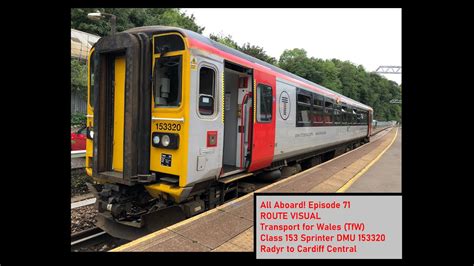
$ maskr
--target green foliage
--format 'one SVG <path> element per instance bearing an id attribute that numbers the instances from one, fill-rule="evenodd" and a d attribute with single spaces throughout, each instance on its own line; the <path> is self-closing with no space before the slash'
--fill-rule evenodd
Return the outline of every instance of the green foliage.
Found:
<path id="1" fill-rule="evenodd" d="M 233 40 L 231 35 L 227 35 L 225 36 L 222 34 L 213 34 L 211 33 L 209 37 L 211 39 L 215 41 L 223 44 L 229 47 L 233 48 L 237 50 L 240 50 L 240 46 Z"/>
<path id="2" fill-rule="evenodd" d="M 205 29 L 199 26 L 195 22 L 195 17 L 192 15 L 189 16 L 181 11 L 177 8 L 75 8 L 71 10 L 71 28 L 72 28 L 101 36 L 106 36 L 110 31 L 110 24 L 107 20 L 93 21 L 87 18 L 88 13 L 96 12 L 98 10 L 101 12 L 113 14 L 117 17 L 116 26 L 118 32 L 126 30 L 135 27 L 155 25 L 171 26 L 175 26 L 191 30 L 200 33 Z"/>
<path id="3" fill-rule="evenodd" d="M 316 59 L 307 57 L 307 52 L 303 49 L 297 49 L 285 50 L 280 57 L 279 64 L 278 62 L 279 67 L 301 77 L 317 83 L 322 83 L 322 72 L 318 69 L 318 65 L 316 63 Z"/>
<path id="4" fill-rule="evenodd" d="M 247 43 L 241 46 L 233 40 L 231 35 L 220 34 L 210 34 L 211 39 L 218 42 L 281 68 L 309 80 L 370 106 L 374 107 L 374 119 L 381 120 L 394 120 L 401 121 L 401 105 L 389 103 L 394 99 L 401 100 L 401 86 L 377 74 L 367 72 L 362 66 L 354 64 L 348 61 L 342 61 L 337 59 L 325 60 L 307 56 L 307 52 L 303 49 L 297 49 L 285 50 L 281 55 L 278 61 L 266 53 L 264 48 Z M 123 31 L 135 27 L 153 25 L 163 25 L 180 27 L 200 33 L 205 29 L 195 23 L 195 17 L 182 12 L 177 8 L 76 8 L 71 10 L 71 27 L 83 31 L 103 36 L 109 34 L 110 26 L 107 20 L 92 21 L 87 18 L 87 14 L 98 10 L 102 12 L 113 14 L 117 16 L 117 31 Z M 71 89 L 86 96 L 87 86 L 87 69 L 86 65 L 76 60 L 71 60 Z M 85 122 L 85 118 L 79 115 L 71 117 L 71 124 Z"/>
<path id="5" fill-rule="evenodd" d="M 369 73 L 360 65 L 355 65 L 348 61 L 341 61 L 336 59 L 328 60 L 317 59 L 312 57 L 308 59 L 307 52 L 303 49 L 294 48 L 296 49 L 285 50 L 282 54 L 278 63 L 279 67 L 304 78 L 319 84 L 355 100 L 373 107 L 374 111 L 374 118 L 378 120 L 401 120 L 401 105 L 389 103 L 393 99 L 401 99 L 401 87 L 394 82 L 374 73 Z"/>
<path id="6" fill-rule="evenodd" d="M 79 113 L 73 113 L 75 114 L 71 114 L 71 124 L 72 126 L 79 125 L 86 125 L 87 119 L 85 114 Z"/>
<path id="7" fill-rule="evenodd" d="M 271 64 L 275 65 L 277 64 L 277 60 L 273 57 L 267 55 L 263 48 L 255 45 L 251 45 L 250 43 L 245 43 L 239 50 L 242 52 L 254 57 Z"/>
<path id="8" fill-rule="evenodd" d="M 87 93 L 87 64 L 84 62 L 80 61 L 76 59 L 71 59 L 71 91 L 77 93 L 81 96 L 86 97 Z"/>
<path id="9" fill-rule="evenodd" d="M 255 45 L 251 45 L 250 43 L 245 43 L 244 45 L 240 46 L 233 40 L 231 35 L 215 34 L 210 33 L 210 39 L 214 40 L 227 46 L 235 49 L 251 56 L 259 59 L 268 63 L 275 65 L 277 65 L 277 60 L 273 57 L 267 55 L 263 48 Z"/>

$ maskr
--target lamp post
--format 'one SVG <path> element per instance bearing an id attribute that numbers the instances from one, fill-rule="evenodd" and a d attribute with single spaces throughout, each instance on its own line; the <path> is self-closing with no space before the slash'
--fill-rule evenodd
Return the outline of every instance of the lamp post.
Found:
<path id="1" fill-rule="evenodd" d="M 96 21 L 98 21 L 104 18 L 108 18 L 111 20 L 109 20 L 111 24 L 111 35 L 114 36 L 116 31 L 116 16 L 112 14 L 106 13 L 102 13 L 99 11 L 94 12 L 96 13 L 90 13 L 86 16 L 91 20 Z"/>

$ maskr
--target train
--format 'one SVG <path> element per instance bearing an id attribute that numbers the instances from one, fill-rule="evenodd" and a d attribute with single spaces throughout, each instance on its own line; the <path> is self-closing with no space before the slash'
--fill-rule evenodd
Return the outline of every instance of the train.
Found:
<path id="1" fill-rule="evenodd" d="M 370 141 L 374 110 L 369 106 L 191 31 L 182 28 L 162 26 L 145 26 L 131 29 L 101 38 L 94 45 L 89 52 L 86 159 L 86 172 L 95 181 L 87 185 L 96 198 L 97 226 L 116 237 L 132 239 L 213 208 L 254 189 L 248 180 L 257 179 L 269 182 L 318 164 Z"/>

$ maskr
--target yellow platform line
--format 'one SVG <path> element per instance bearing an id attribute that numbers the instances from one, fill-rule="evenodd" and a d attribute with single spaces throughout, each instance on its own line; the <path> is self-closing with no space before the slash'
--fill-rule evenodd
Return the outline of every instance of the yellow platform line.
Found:
<path id="1" fill-rule="evenodd" d="M 396 128 L 396 131 L 394 137 L 389 145 L 372 161 L 367 165 L 357 174 L 346 183 L 340 188 L 335 192 L 339 193 L 343 193 L 344 192 L 351 187 L 353 183 L 357 181 L 359 177 L 366 173 L 372 166 L 372 165 L 376 163 L 386 151 L 390 148 L 397 138 L 398 128 Z"/>

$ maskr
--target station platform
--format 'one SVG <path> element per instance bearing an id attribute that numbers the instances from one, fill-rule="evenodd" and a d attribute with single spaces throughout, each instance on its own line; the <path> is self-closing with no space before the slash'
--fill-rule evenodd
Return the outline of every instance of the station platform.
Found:
<path id="1" fill-rule="evenodd" d="M 346 191 L 347 192 L 401 192 L 401 146 L 402 130 L 399 128 L 397 137 L 389 149 L 381 156 L 379 160 L 372 165 L 369 170 L 358 178 Z"/>
<path id="2" fill-rule="evenodd" d="M 111 250 L 111 252 L 132 252 L 136 251 L 143 252 L 192 252 L 203 251 L 218 252 L 222 251 L 253 252 L 253 205 L 253 192 L 213 209 L 148 235 Z M 390 156 L 396 156 L 397 152 L 396 148 L 388 152 L 394 142 L 400 139 L 397 128 L 389 128 L 371 138 L 371 142 L 335 158 L 316 166 L 262 188 L 256 191 L 260 193 L 271 192 L 341 192 L 350 191 L 352 185 L 356 184 L 355 190 L 364 189 L 364 183 L 375 179 L 376 175 L 382 171 L 384 175 L 393 169 L 370 171 L 371 167 L 378 163 L 382 167 L 388 167 Z M 391 178 L 395 179 L 395 172 Z M 397 179 L 402 179 L 400 174 Z M 382 158 L 386 154 L 386 158 Z"/>

